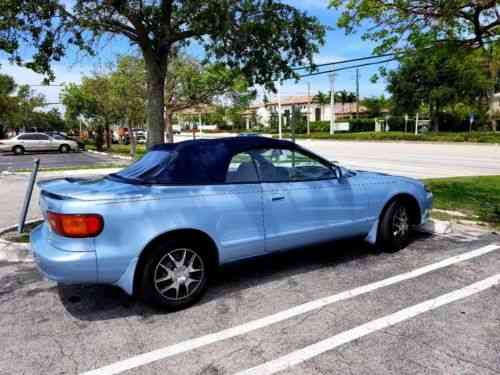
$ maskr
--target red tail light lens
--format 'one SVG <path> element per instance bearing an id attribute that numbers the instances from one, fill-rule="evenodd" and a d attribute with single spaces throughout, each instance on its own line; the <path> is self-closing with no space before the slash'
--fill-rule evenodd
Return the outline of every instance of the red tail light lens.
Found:
<path id="1" fill-rule="evenodd" d="M 100 234 L 103 228 L 104 224 L 102 217 L 100 215 L 92 214 L 61 214 L 52 212 L 48 212 L 47 218 L 51 228 L 56 233 L 61 236 L 77 238 L 94 237 Z"/>

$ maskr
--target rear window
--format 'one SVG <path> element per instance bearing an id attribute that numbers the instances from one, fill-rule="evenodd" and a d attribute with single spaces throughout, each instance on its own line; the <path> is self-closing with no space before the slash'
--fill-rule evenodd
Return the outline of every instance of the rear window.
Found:
<path id="1" fill-rule="evenodd" d="M 158 182 L 158 178 L 163 174 L 168 167 L 169 162 L 172 158 L 174 152 L 171 150 L 154 150 L 145 154 L 142 158 L 135 162 L 125 169 L 117 173 L 111 175 L 112 177 L 116 177 L 134 182 Z"/>

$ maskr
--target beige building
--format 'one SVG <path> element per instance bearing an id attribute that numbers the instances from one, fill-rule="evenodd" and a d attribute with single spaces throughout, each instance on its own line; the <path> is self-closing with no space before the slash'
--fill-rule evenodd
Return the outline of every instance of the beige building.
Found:
<path id="1" fill-rule="evenodd" d="M 330 102 L 321 104 L 314 100 L 314 96 L 288 96 L 281 98 L 281 109 L 284 125 L 294 109 L 298 109 L 310 122 L 323 121 L 330 121 L 332 114 Z M 271 118 L 277 115 L 279 104 L 277 100 L 255 103 L 245 112 L 245 116 L 255 118 L 256 122 L 265 126 L 270 126 Z M 336 102 L 334 107 L 335 115 L 337 121 L 345 121 L 358 115 L 357 103 L 340 103 Z M 359 105 L 359 116 L 364 116 L 367 112 L 365 106 Z"/>

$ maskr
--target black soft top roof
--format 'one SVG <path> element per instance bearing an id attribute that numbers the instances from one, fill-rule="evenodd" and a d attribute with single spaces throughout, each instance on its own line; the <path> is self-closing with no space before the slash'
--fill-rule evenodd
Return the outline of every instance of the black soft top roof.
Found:
<path id="1" fill-rule="evenodd" d="M 232 157 L 236 154 L 254 149 L 284 148 L 292 150 L 301 148 L 292 142 L 257 136 L 240 137 L 196 140 L 192 140 L 169 144 L 156 145 L 141 159 L 118 173 L 109 175 L 113 178 L 132 183 L 145 184 L 205 184 L 224 183 L 227 170 Z"/>

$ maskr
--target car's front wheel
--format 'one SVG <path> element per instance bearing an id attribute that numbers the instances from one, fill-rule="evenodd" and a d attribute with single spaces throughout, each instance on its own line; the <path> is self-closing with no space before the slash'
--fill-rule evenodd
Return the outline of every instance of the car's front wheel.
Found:
<path id="1" fill-rule="evenodd" d="M 396 252 L 406 247 L 410 240 L 412 228 L 411 215 L 408 205 L 403 200 L 396 200 L 389 204 L 389 205 L 382 215 L 379 226 L 377 245 L 383 250 L 389 252 Z"/>
<path id="2" fill-rule="evenodd" d="M 64 144 L 60 146 L 59 151 L 62 153 L 69 153 L 71 149 L 69 145 L 65 144 Z"/>
<path id="3" fill-rule="evenodd" d="M 177 310 L 185 308 L 196 302 L 203 294 L 206 289 L 209 269 L 209 262 L 203 253 L 195 245 L 172 240 L 157 246 L 146 263 L 142 277 L 142 290 L 144 298 L 149 302 L 160 306 L 168 310 Z"/>

